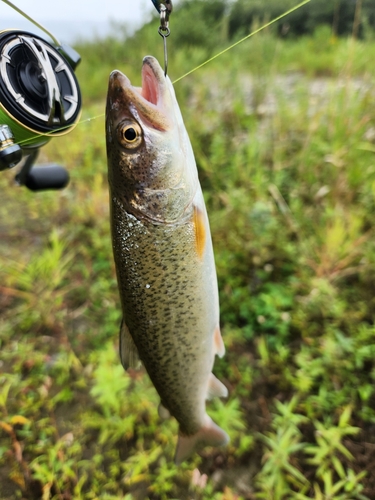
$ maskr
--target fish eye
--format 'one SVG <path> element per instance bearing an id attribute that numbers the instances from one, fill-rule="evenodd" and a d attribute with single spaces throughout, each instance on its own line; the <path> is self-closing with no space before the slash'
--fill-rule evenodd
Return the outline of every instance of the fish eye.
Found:
<path id="1" fill-rule="evenodd" d="M 133 142 L 136 140 L 137 136 L 136 130 L 132 127 L 129 127 L 125 129 L 123 133 L 124 134 L 124 138 L 129 142 Z"/>
<path id="2" fill-rule="evenodd" d="M 118 127 L 117 132 L 118 139 L 121 145 L 126 148 L 131 149 L 137 148 L 141 144 L 142 138 L 142 130 L 138 123 L 126 120 L 126 121 L 120 123 Z"/>

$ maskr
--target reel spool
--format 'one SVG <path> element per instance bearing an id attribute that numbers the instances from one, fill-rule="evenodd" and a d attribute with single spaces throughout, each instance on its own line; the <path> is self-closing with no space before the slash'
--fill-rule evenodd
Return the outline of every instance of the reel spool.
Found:
<path id="1" fill-rule="evenodd" d="M 69 133 L 79 121 L 82 102 L 78 82 L 73 71 L 80 61 L 80 56 L 68 46 L 55 47 L 40 37 L 31 33 L 17 30 L 6 30 L 0 32 L 0 171 L 12 167 L 21 160 L 23 154 L 29 155 L 55 137 Z M 31 156 L 36 158 L 36 154 Z"/>

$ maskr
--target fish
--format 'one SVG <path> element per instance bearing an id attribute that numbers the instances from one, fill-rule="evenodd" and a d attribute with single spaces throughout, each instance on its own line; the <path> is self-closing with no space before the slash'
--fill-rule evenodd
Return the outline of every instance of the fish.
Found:
<path id="1" fill-rule="evenodd" d="M 162 418 L 173 416 L 179 423 L 179 432 L 174 463 L 180 464 L 205 445 L 220 446 L 229 443 L 229 436 L 206 413 L 206 400 L 215 397 L 228 397 L 228 389 L 212 372 L 215 356 L 224 357 L 225 349 L 220 330 L 218 286 L 209 223 L 193 151 L 171 81 L 153 56 L 145 56 L 142 66 L 142 87 L 133 87 L 129 79 L 118 69 L 110 73 L 106 107 L 106 136 L 112 246 L 123 315 L 120 331 L 119 351 L 122 365 L 127 370 L 143 364 L 160 398 L 159 414 Z"/>

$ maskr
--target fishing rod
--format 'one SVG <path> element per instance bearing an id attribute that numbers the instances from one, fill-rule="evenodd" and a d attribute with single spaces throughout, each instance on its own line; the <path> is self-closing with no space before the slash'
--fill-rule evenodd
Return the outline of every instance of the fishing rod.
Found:
<path id="1" fill-rule="evenodd" d="M 17 165 L 24 159 L 22 166 L 16 177 L 16 182 L 34 191 L 50 189 L 61 189 L 69 183 L 69 175 L 65 167 L 55 164 L 40 166 L 35 165 L 40 149 L 53 138 L 67 134 L 77 125 L 81 114 L 82 100 L 79 85 L 74 72 L 81 59 L 80 55 L 70 46 L 63 44 L 41 25 L 8 0 L 1 0 L 22 15 L 47 34 L 53 43 L 49 43 L 43 38 L 32 33 L 19 30 L 0 30 L 0 171 L 11 169 Z"/>

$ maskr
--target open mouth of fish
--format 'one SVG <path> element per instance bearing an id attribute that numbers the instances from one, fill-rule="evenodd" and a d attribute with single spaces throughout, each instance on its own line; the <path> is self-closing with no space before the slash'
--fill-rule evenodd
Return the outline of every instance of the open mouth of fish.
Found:
<path id="1" fill-rule="evenodd" d="M 142 72 L 142 87 L 138 87 L 132 86 L 130 80 L 124 74 L 117 70 L 113 71 L 110 76 L 109 90 L 108 94 L 110 106 L 112 110 L 119 110 L 128 108 L 136 119 L 139 114 L 141 119 L 153 127 L 160 130 L 165 130 L 169 128 L 168 111 L 168 95 L 172 86 L 171 81 L 164 76 L 164 72 L 156 59 L 151 56 L 146 56 L 143 61 Z"/>
<path id="2" fill-rule="evenodd" d="M 143 98 L 151 104 L 157 106 L 160 99 L 160 93 L 159 84 L 161 67 L 158 62 L 154 59 L 149 62 L 155 61 L 157 65 L 153 64 L 150 65 L 147 59 L 143 62 L 142 73 L 142 88 L 136 88 L 141 94 Z M 160 77 L 165 78 L 163 74 Z"/>

